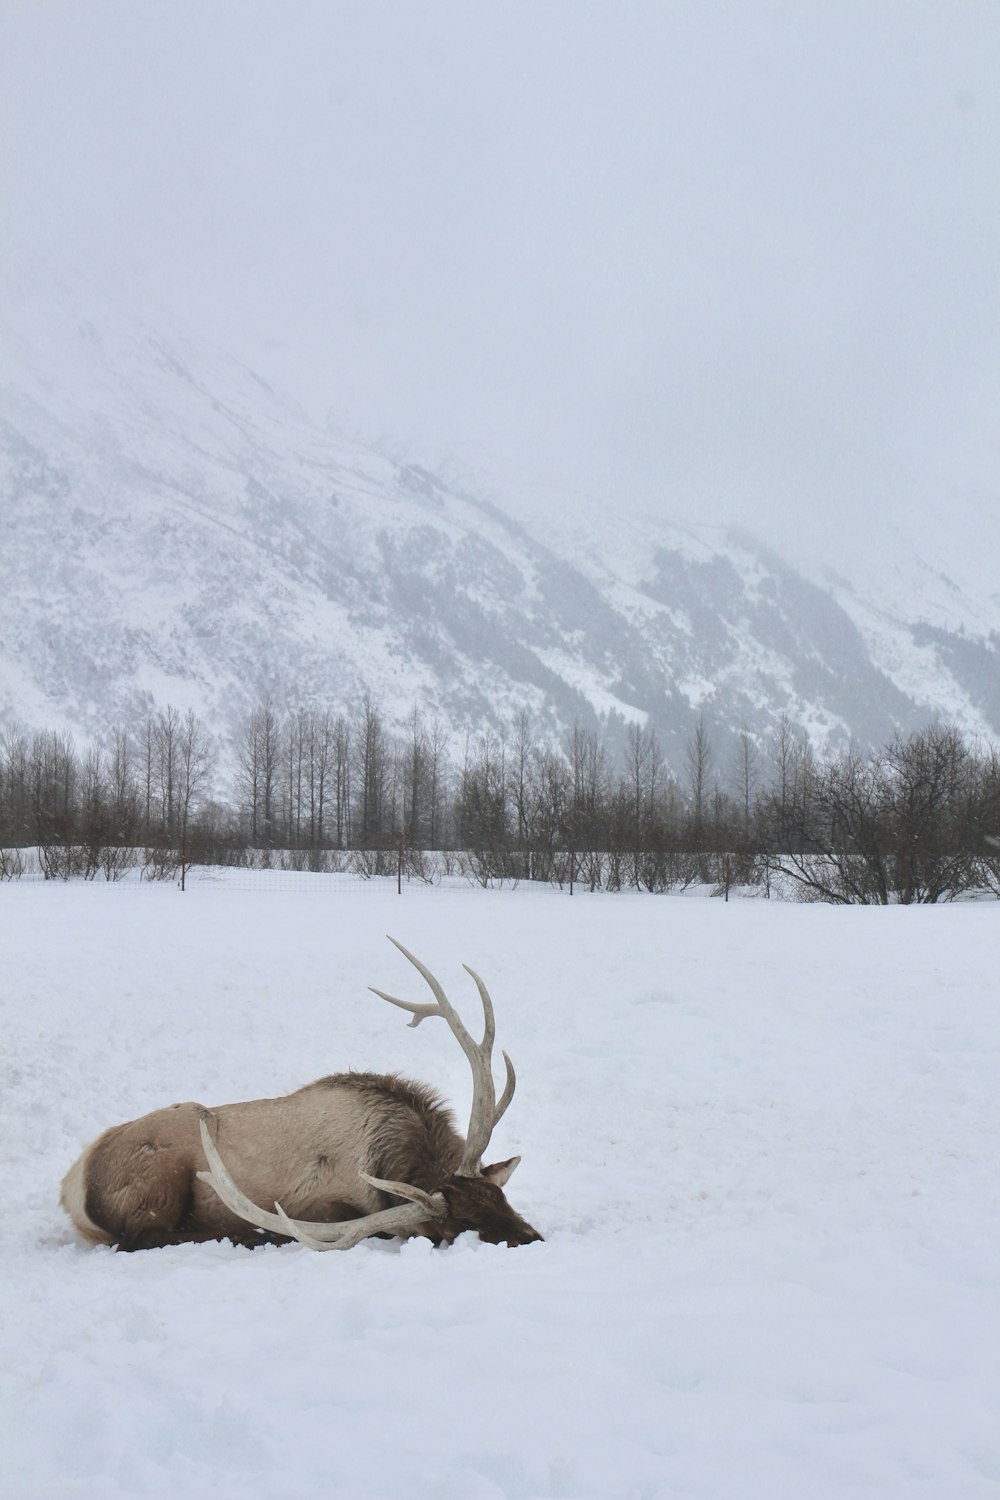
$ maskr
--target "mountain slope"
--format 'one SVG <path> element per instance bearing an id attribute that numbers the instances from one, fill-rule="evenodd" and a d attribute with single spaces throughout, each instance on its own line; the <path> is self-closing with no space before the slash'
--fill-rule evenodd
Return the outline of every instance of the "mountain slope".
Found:
<path id="1" fill-rule="evenodd" d="M 88 282 L 33 268 L 15 278 L 0 330 L 0 715 L 92 731 L 166 701 L 196 710 L 227 731 L 263 691 L 282 700 L 352 710 L 367 689 L 398 724 L 416 703 L 456 733 L 504 724 L 525 706 L 545 733 L 560 733 L 575 722 L 619 735 L 629 719 L 655 724 L 675 765 L 701 711 L 720 739 L 744 721 L 761 733 L 784 711 L 820 745 L 850 735 L 872 741 L 940 712 L 971 731 L 1000 737 L 1000 601 L 953 599 L 950 615 L 900 612 L 898 605 L 834 580 L 808 579 L 748 537 L 651 521 L 588 520 L 551 496 L 500 495 L 496 504 L 461 492 L 426 471 L 324 432 L 252 372 L 193 340 L 160 309 L 107 296 Z"/>

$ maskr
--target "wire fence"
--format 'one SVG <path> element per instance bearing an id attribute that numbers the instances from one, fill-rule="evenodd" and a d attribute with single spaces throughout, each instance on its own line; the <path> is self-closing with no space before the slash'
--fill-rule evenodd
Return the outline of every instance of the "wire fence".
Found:
<path id="1" fill-rule="evenodd" d="M 177 849 L 63 844 L 0 848 L 0 886 L 72 883 L 139 893 L 170 886 L 201 895 L 225 891 L 308 894 L 327 899 L 352 890 L 398 898 L 413 890 L 517 889 L 563 894 L 634 891 L 652 894 L 683 893 L 802 901 L 876 902 L 877 894 L 866 890 L 864 865 L 860 855 L 825 856 L 789 854 L 756 857 L 709 852 L 619 851 L 547 851 L 543 854 L 513 850 L 426 851 L 401 846 L 362 850 L 244 849 L 213 864 L 187 861 Z M 995 900 L 1000 898 L 1000 865 L 987 859 L 980 880 L 943 891 L 933 899 Z M 880 904 L 894 904 L 903 898 L 891 891 Z"/>
<path id="2" fill-rule="evenodd" d="M 6 884 L 19 886 L 73 883 L 139 894 L 173 886 L 182 892 L 203 895 L 221 891 L 243 891 L 265 893 L 292 892 L 329 898 L 340 892 L 360 889 L 395 897 L 402 894 L 414 881 L 413 873 L 402 870 L 397 861 L 324 859 L 320 869 L 312 868 L 293 851 L 255 851 L 253 857 L 238 862 L 219 864 L 184 863 L 175 855 L 140 850 L 120 851 L 103 861 L 88 858 L 85 850 L 62 848 L 58 850 L 19 849 L 0 850 L 0 890 Z"/>
<path id="3" fill-rule="evenodd" d="M 236 891 L 269 894 L 289 892 L 328 899 L 344 892 L 363 890 L 372 895 L 398 898 L 410 891 L 431 888 L 442 891 L 482 888 L 513 888 L 521 884 L 558 893 L 571 888 L 566 880 L 527 880 L 499 870 L 487 871 L 474 858 L 449 852 L 379 850 L 321 851 L 320 856 L 297 850 L 252 850 L 238 861 L 215 864 L 181 862 L 176 851 L 108 850 L 104 859 L 95 857 L 79 845 L 49 848 L 0 848 L 0 887 L 74 884 L 139 894 L 170 887 L 201 897 L 217 892 Z"/>

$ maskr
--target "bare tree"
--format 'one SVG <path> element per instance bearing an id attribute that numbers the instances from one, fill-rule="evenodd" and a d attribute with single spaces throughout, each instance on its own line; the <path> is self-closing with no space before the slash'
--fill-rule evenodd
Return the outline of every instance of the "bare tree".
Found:
<path id="1" fill-rule="evenodd" d="M 777 815 L 776 824 L 777 843 L 782 847 L 787 845 L 787 831 L 790 825 L 793 773 L 795 754 L 795 736 L 787 713 L 782 712 L 771 735 L 770 752 L 774 776 L 774 811 Z"/>
<path id="2" fill-rule="evenodd" d="M 308 756 L 309 838 L 310 848 L 319 849 L 325 842 L 325 822 L 328 785 L 333 757 L 334 731 L 333 719 L 329 711 L 318 712 L 314 710 L 309 713 L 308 726 Z"/>
<path id="3" fill-rule="evenodd" d="M 748 841 L 750 837 L 752 818 L 759 778 L 758 764 L 759 752 L 757 741 L 745 721 L 739 730 L 734 749 L 731 770 L 731 781 L 740 812 L 744 839 Z"/>
<path id="4" fill-rule="evenodd" d="M 386 819 L 390 769 L 388 743 L 379 710 L 369 694 L 365 695 L 355 723 L 352 739 L 354 748 L 355 836 L 362 846 L 375 847 L 381 844 L 387 831 Z"/>
<path id="5" fill-rule="evenodd" d="M 144 841 L 148 846 L 154 835 L 154 819 L 155 745 L 156 741 L 154 716 L 151 712 L 145 718 L 137 731 L 138 753 L 138 787 L 142 816 L 142 834 Z"/>
<path id="6" fill-rule="evenodd" d="M 172 705 L 168 705 L 156 715 L 154 723 L 154 739 L 162 825 L 168 844 L 175 846 L 178 833 L 178 813 L 179 747 L 181 716 L 179 710 Z"/>
<path id="7" fill-rule="evenodd" d="M 403 835 L 408 848 L 417 849 L 427 844 L 430 795 L 428 782 L 429 760 L 428 740 L 418 707 L 414 706 L 409 717 L 407 737 L 404 746 L 404 772 L 402 821 Z"/>
<path id="8" fill-rule="evenodd" d="M 272 847 L 275 841 L 279 746 L 279 727 L 272 700 L 269 694 L 242 720 L 237 750 L 236 786 L 252 847 Z"/>
<path id="9" fill-rule="evenodd" d="M 353 756 L 351 729 L 344 717 L 339 715 L 334 723 L 333 732 L 335 829 L 335 843 L 339 850 L 352 842 L 352 814 L 351 769 Z"/>
<path id="10" fill-rule="evenodd" d="M 178 832 L 182 850 L 187 850 L 192 812 L 206 791 L 212 767 L 213 757 L 212 745 L 208 730 L 189 708 L 178 726 L 176 755 L 177 771 L 177 810 Z"/>
<path id="11" fill-rule="evenodd" d="M 516 819 L 515 839 L 518 846 L 530 853 L 532 840 L 531 825 L 531 766 L 536 747 L 536 740 L 527 709 L 522 709 L 515 717 L 512 728 L 510 759 L 511 769 L 511 791 Z"/>
<path id="12" fill-rule="evenodd" d="M 572 804 L 570 812 L 570 837 L 575 849 L 600 849 L 605 836 L 606 807 L 610 791 L 612 776 L 607 752 L 596 735 L 575 725 L 570 738 L 570 764 L 572 779 Z"/>
<path id="13" fill-rule="evenodd" d="M 933 726 L 924 731 L 904 737 L 898 733 L 885 751 L 882 817 L 891 848 L 888 872 L 891 890 L 901 903 L 932 903 L 951 899 L 974 886 L 980 877 L 977 834 L 985 814 L 981 761 L 955 728 Z"/>
<path id="14" fill-rule="evenodd" d="M 0 729 L 0 843 L 16 845 L 22 844 L 31 839 L 29 781 L 29 737 L 27 731 L 16 722 Z"/>
<path id="15" fill-rule="evenodd" d="M 134 744 L 127 728 L 124 724 L 115 724 L 108 735 L 108 767 L 112 820 L 115 838 L 123 845 L 132 847 L 140 835 L 140 822 L 139 791 L 136 778 L 137 766 Z"/>
<path id="16" fill-rule="evenodd" d="M 713 752 L 702 713 L 686 748 L 685 756 L 690 797 L 693 842 L 696 850 L 701 850 L 705 833 L 705 817 L 710 786 L 710 776 Z"/>
<path id="17" fill-rule="evenodd" d="M 438 849 L 446 836 L 448 815 L 447 804 L 447 788 L 449 768 L 448 759 L 448 736 L 446 728 L 439 718 L 435 716 L 431 726 L 428 742 L 429 848 Z"/>
<path id="18" fill-rule="evenodd" d="M 511 834 L 504 741 L 491 730 L 485 730 L 467 749 L 456 800 L 455 811 L 458 838 L 470 857 L 475 878 L 485 885 L 522 873 L 511 864 Z"/>

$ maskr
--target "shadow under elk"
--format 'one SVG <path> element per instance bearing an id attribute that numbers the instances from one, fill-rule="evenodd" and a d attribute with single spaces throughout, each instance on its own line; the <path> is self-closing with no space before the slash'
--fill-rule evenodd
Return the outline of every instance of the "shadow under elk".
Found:
<path id="1" fill-rule="evenodd" d="M 446 1106 L 429 1086 L 390 1074 L 347 1072 L 323 1077 L 289 1095 L 207 1108 L 195 1102 L 179 1103 L 109 1129 L 90 1144 L 62 1180 L 61 1203 L 84 1239 L 128 1251 L 220 1239 L 250 1246 L 296 1240 L 314 1250 L 348 1249 L 371 1236 L 426 1236 L 439 1245 L 471 1229 L 487 1242 L 517 1247 L 543 1237 L 511 1208 L 502 1190 L 521 1158 L 481 1165 L 493 1131 L 512 1099 L 517 1079 L 505 1051 L 506 1083 L 498 1103 L 491 1069 L 495 1026 L 492 1002 L 482 978 L 466 966 L 478 989 L 486 1019 L 483 1040 L 475 1043 L 432 973 L 398 941 L 389 938 L 429 985 L 434 1001 L 418 1005 L 373 988 L 375 995 L 412 1014 L 411 1027 L 432 1016 L 443 1017 L 470 1063 L 474 1087 L 469 1126 L 463 1141 Z M 258 1205 L 273 1202 L 273 1212 Z"/>

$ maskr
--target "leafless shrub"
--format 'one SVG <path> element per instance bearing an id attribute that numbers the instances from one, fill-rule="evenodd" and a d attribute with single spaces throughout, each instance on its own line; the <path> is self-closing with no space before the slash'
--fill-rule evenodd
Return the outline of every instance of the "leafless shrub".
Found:
<path id="1" fill-rule="evenodd" d="M 513 860 L 508 852 L 487 848 L 465 850 L 457 854 L 459 871 L 470 883 L 485 888 L 499 888 L 508 883 L 513 889 L 519 884 L 521 873 L 518 861 Z"/>
<path id="2" fill-rule="evenodd" d="M 119 845 L 104 845 L 100 852 L 100 862 L 107 882 L 117 882 L 131 869 L 135 867 L 136 861 L 136 852 L 133 848 Z"/>
<path id="3" fill-rule="evenodd" d="M 163 881 L 176 879 L 180 868 L 177 850 L 157 845 L 145 848 L 141 878 L 147 881 Z"/>
<path id="4" fill-rule="evenodd" d="M 396 876 L 398 869 L 398 853 L 393 849 L 362 849 L 351 851 L 348 857 L 347 867 L 349 872 L 363 879 Z"/>
<path id="5" fill-rule="evenodd" d="M 734 889 L 764 886 L 766 873 L 764 864 L 746 849 L 714 855 L 713 859 L 712 896 L 727 898 Z"/>
<path id="6" fill-rule="evenodd" d="M 605 874 L 604 866 L 605 858 L 600 851 L 592 850 L 576 855 L 575 880 L 590 892 L 602 890 Z"/>
<path id="7" fill-rule="evenodd" d="M 404 850 L 402 872 L 407 879 L 413 879 L 428 884 L 434 884 L 440 878 L 434 857 L 423 850 L 408 847 Z"/>
<path id="8" fill-rule="evenodd" d="M 60 880 L 67 881 L 75 876 L 83 875 L 87 866 L 86 856 L 81 848 L 71 843 L 60 842 L 38 846 L 38 860 L 45 880 Z"/>

